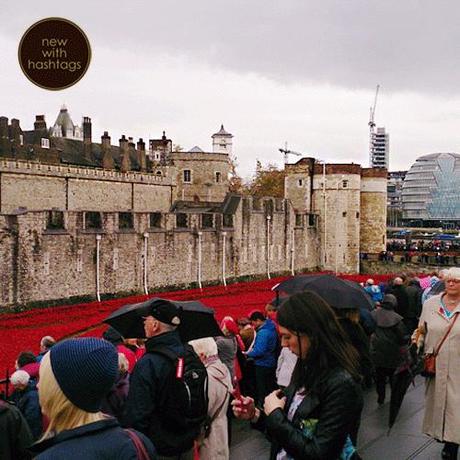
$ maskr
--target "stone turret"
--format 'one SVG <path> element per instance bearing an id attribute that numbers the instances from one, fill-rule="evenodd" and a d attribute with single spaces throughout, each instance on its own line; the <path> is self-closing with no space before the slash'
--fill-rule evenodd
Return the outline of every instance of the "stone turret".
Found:
<path id="1" fill-rule="evenodd" d="M 71 139 L 76 139 L 81 140 L 83 137 L 81 128 L 74 124 L 66 106 L 64 104 L 61 108 L 59 113 L 54 124 L 50 130 L 51 136 L 56 137 L 63 137 Z"/>
<path id="2" fill-rule="evenodd" d="M 149 139 L 149 153 L 150 159 L 154 162 L 158 162 L 163 165 L 168 163 L 172 150 L 172 140 L 167 138 L 164 130 L 161 139 Z"/>
<path id="3" fill-rule="evenodd" d="M 219 153 L 232 154 L 232 141 L 233 135 L 227 132 L 224 127 L 222 123 L 220 130 L 216 133 L 212 135 L 212 143 L 213 153 Z"/>
<path id="4" fill-rule="evenodd" d="M 360 253 L 377 254 L 386 249 L 386 229 L 387 207 L 387 183 L 388 171 L 384 168 L 363 168 L 361 172 L 361 192 L 360 196 L 361 214 L 360 223 L 361 227 L 360 234 Z"/>
<path id="5" fill-rule="evenodd" d="M 111 139 L 106 130 L 101 137 L 102 162 L 102 167 L 105 169 L 114 169 L 114 162 L 111 150 Z"/>

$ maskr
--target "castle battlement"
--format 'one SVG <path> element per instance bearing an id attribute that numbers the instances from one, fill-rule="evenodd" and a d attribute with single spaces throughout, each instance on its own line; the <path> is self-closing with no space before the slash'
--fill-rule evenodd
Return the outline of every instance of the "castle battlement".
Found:
<path id="1" fill-rule="evenodd" d="M 100 168 L 86 168 L 81 166 L 44 164 L 40 162 L 18 160 L 0 159 L 0 173 L 11 173 L 47 175 L 51 177 L 66 177 L 90 179 L 101 180 L 111 180 L 119 182 L 129 182 L 160 185 L 175 185 L 175 174 L 170 174 L 171 170 L 175 170 L 175 167 L 168 167 L 156 168 L 162 174 L 130 171 L 125 173 L 113 170 L 109 170 Z"/>

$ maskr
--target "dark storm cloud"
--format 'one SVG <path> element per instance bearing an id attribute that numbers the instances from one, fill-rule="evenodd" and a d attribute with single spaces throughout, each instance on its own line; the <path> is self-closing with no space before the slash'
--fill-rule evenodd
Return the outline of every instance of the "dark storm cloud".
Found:
<path id="1" fill-rule="evenodd" d="M 254 72 L 286 83 L 299 82 L 325 83 L 348 88 L 372 88 L 379 82 L 389 91 L 411 90 L 446 93 L 457 92 L 460 70 L 458 63 L 459 23 L 460 4 L 456 0 L 446 1 L 384 0 L 372 1 L 320 0 L 316 1 L 296 0 L 207 0 L 191 2 L 180 0 L 163 0 L 159 1 L 115 2 L 111 1 L 81 2 L 78 8 L 67 9 L 67 17 L 79 20 L 91 36 L 107 46 L 145 52 L 153 59 L 159 53 L 180 54 L 216 67 L 241 72 Z M 4 22 L 4 31 L 14 30 L 17 19 L 11 10 L 9 23 Z"/>

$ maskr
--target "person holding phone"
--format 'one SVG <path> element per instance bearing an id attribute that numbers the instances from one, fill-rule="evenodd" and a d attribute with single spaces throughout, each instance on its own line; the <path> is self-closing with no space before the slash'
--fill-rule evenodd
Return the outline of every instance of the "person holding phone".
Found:
<path id="1" fill-rule="evenodd" d="M 252 398 L 243 396 L 232 403 L 235 416 L 265 428 L 272 442 L 270 460 L 311 459 L 360 459 L 356 449 L 356 442 L 363 402 L 357 353 L 345 336 L 331 308 L 320 296 L 309 290 L 292 296 L 281 305 L 277 315 L 283 347 L 288 347 L 299 359 L 293 373 L 290 385 L 283 391 L 277 390 L 269 394 L 265 399 L 263 407 L 256 407 Z"/>

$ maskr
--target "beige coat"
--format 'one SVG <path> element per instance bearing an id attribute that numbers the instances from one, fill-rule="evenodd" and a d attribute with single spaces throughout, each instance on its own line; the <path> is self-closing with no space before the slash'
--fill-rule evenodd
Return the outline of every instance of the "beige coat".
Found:
<path id="1" fill-rule="evenodd" d="M 205 363 L 208 374 L 208 414 L 212 421 L 210 433 L 208 437 L 203 439 L 199 450 L 200 460 L 228 460 L 229 456 L 227 422 L 227 410 L 229 402 L 230 393 L 233 389 L 229 369 L 218 359 L 208 364 Z"/>
<path id="2" fill-rule="evenodd" d="M 452 442 L 460 444 L 460 318 L 458 318 L 441 348 L 436 360 L 436 377 L 426 379 L 425 406 L 425 412 L 423 424 L 423 432 L 438 440 Z M 424 303 L 419 325 L 420 330 L 426 323 L 425 346 L 425 353 L 433 352 L 441 340 L 449 325 L 449 320 L 439 313 L 441 294 L 430 298 Z M 453 312 L 460 312 L 460 305 Z"/>

